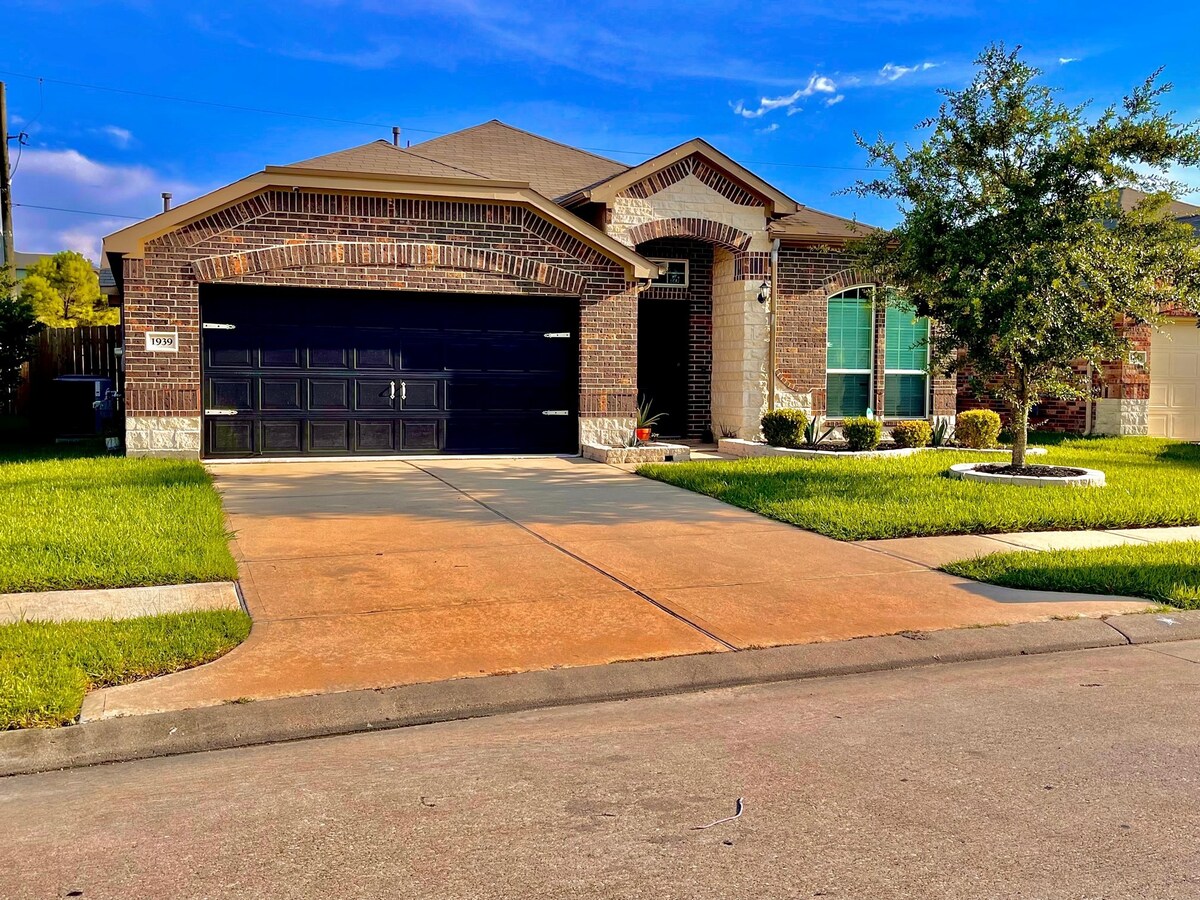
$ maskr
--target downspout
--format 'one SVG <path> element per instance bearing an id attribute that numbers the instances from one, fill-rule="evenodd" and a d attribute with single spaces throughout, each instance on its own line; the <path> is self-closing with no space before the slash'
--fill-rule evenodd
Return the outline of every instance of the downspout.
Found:
<path id="1" fill-rule="evenodd" d="M 781 243 L 780 238 L 775 238 L 770 253 L 768 327 L 769 325 L 768 376 L 768 411 L 774 412 L 776 400 L 776 313 L 778 257 Z"/>

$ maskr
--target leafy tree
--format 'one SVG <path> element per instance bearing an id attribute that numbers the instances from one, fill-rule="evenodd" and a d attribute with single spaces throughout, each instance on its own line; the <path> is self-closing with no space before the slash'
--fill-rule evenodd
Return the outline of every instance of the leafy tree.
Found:
<path id="1" fill-rule="evenodd" d="M 1159 83 L 1157 72 L 1117 104 L 1089 118 L 1087 104 L 1072 107 L 1059 102 L 1056 89 L 1038 83 L 1042 73 L 999 44 L 988 47 L 978 58 L 973 82 L 961 91 L 943 90 L 940 113 L 917 126 L 931 132 L 919 147 L 857 138 L 886 177 L 858 182 L 852 192 L 898 200 L 904 219 L 891 233 L 875 235 L 863 243 L 864 264 L 875 268 L 881 280 L 900 288 L 905 300 L 936 323 L 930 342 L 937 367 L 949 372 L 966 363 L 977 384 L 991 383 L 1012 410 L 1013 464 L 1024 465 L 1030 408 L 1040 396 L 1081 397 L 1090 389 L 1072 363 L 1122 358 L 1128 349 L 1121 325 L 1158 321 L 1163 306 L 1200 307 L 1200 247 L 1192 230 L 1165 214 L 1169 193 L 1180 188 L 1166 177 L 1171 166 L 1200 163 L 1200 130 L 1195 123 L 1180 123 L 1159 104 L 1172 85 Z M 1137 209 L 1123 210 L 1118 201 L 1121 186 L 1139 186 L 1151 195 Z"/>
<path id="2" fill-rule="evenodd" d="M 117 324 L 119 320 L 119 309 L 110 306 L 100 291 L 98 277 L 90 261 L 76 251 L 62 251 L 39 261 L 30 267 L 20 286 L 21 295 L 34 309 L 40 321 L 53 327 L 68 327 Z"/>
<path id="3" fill-rule="evenodd" d="M 43 326 L 38 321 L 30 304 L 16 294 L 11 268 L 0 268 L 0 411 L 11 409 L 18 388 L 22 380 L 21 373 L 22 365 L 31 358 L 33 350 L 33 339 Z"/>

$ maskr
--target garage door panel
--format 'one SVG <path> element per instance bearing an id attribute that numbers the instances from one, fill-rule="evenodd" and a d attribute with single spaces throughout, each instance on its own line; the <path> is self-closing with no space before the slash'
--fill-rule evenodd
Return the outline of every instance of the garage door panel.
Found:
<path id="1" fill-rule="evenodd" d="M 299 420 L 268 420 L 261 423 L 261 450 L 266 453 L 285 453 L 296 454 L 303 450 L 302 439 L 303 423 Z"/>
<path id="2" fill-rule="evenodd" d="M 244 368 L 253 365 L 253 353 L 249 347 L 241 346 L 224 346 L 210 349 L 207 362 L 209 368 Z"/>
<path id="3" fill-rule="evenodd" d="M 206 407 L 233 409 L 241 411 L 248 411 L 253 409 L 253 380 L 245 377 L 230 377 L 228 378 L 212 378 L 209 383 L 209 395 Z"/>
<path id="4" fill-rule="evenodd" d="M 350 420 L 308 420 L 308 450 L 315 453 L 345 453 L 350 451 Z"/>
<path id="5" fill-rule="evenodd" d="M 302 409 L 303 384 L 300 379 L 261 378 L 259 382 L 260 390 L 260 409 L 264 411 L 297 411 Z"/>
<path id="6" fill-rule="evenodd" d="M 370 379 L 360 379 L 355 379 L 355 410 L 393 410 L 395 406 L 393 395 L 394 380 Z"/>
<path id="7" fill-rule="evenodd" d="M 396 438 L 397 428 L 397 422 L 389 420 L 381 421 L 355 421 L 355 449 L 360 452 L 394 452 L 397 448 Z"/>
<path id="8" fill-rule="evenodd" d="M 443 337 L 440 333 L 405 330 L 399 334 L 400 360 L 399 368 L 403 371 L 441 371 L 445 369 Z"/>
<path id="9" fill-rule="evenodd" d="M 235 420 L 222 417 L 209 420 L 207 424 L 208 445 L 214 453 L 230 455 L 247 455 L 255 451 L 253 439 L 254 422 L 249 420 Z"/>
<path id="10" fill-rule="evenodd" d="M 308 389 L 308 409 L 316 411 L 350 411 L 349 389 L 350 387 L 348 379 L 328 379 L 312 378 L 307 381 Z"/>
<path id="11" fill-rule="evenodd" d="M 234 415 L 206 415 L 205 453 L 216 456 L 328 454 L 567 452 L 577 449 L 577 300 L 562 298 L 480 297 L 382 292 L 302 290 L 240 286 L 203 286 L 201 298 L 203 321 L 230 324 L 233 328 L 202 331 L 206 407 Z M 543 416 L 545 410 L 564 415 Z"/>
<path id="12" fill-rule="evenodd" d="M 1192 321 L 1164 326 L 1162 332 L 1153 334 L 1150 359 L 1151 367 L 1148 424 L 1151 435 L 1187 440 L 1200 440 L 1200 332 Z"/>
<path id="13" fill-rule="evenodd" d="M 400 406 L 404 410 L 418 410 L 427 411 L 440 409 L 439 396 L 439 380 L 416 380 L 404 379 Z"/>
<path id="14" fill-rule="evenodd" d="M 359 370 L 395 370 L 394 352 L 390 346 L 366 347 L 359 346 L 355 351 L 355 368 Z"/>

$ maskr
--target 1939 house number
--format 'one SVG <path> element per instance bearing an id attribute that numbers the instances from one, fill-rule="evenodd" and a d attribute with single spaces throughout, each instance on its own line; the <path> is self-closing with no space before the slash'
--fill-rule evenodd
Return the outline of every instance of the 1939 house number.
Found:
<path id="1" fill-rule="evenodd" d="M 147 352 L 158 353 L 173 353 L 178 352 L 178 335 L 176 331 L 153 331 L 145 333 L 145 348 Z"/>

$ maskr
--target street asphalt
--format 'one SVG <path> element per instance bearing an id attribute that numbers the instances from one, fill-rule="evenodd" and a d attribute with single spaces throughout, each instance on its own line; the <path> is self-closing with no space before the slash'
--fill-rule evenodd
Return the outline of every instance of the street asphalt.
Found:
<path id="1" fill-rule="evenodd" d="M 0 780 L 0 894 L 13 898 L 419 897 L 423 898 L 630 897 L 1190 898 L 1200 896 L 1200 640 L 1008 658 L 543 710 L 386 731 L 139 761 Z M 741 818 L 698 829 L 733 814 L 739 797 L 745 800 Z"/>

